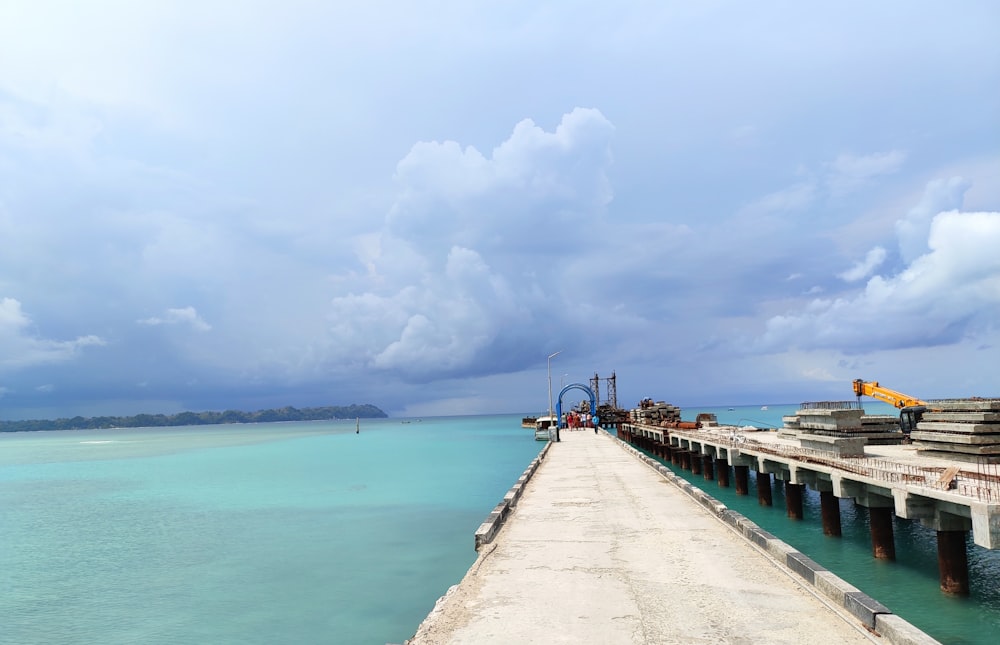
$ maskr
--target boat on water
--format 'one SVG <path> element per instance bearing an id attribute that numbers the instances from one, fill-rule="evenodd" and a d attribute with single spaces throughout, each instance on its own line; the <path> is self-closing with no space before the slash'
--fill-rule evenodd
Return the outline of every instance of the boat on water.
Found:
<path id="1" fill-rule="evenodd" d="M 768 406 L 765 405 L 760 408 L 762 411 L 766 411 L 768 410 Z"/>
<path id="2" fill-rule="evenodd" d="M 537 416 L 524 416 L 521 422 L 521 426 L 525 428 L 534 428 L 537 420 Z"/>
<path id="3" fill-rule="evenodd" d="M 541 416 L 536 418 L 534 428 L 535 440 L 540 441 L 548 441 L 554 438 L 554 434 L 558 425 L 556 416 Z"/>

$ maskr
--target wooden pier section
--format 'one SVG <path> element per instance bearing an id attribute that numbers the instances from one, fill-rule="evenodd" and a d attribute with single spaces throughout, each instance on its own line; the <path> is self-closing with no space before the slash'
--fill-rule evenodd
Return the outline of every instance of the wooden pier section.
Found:
<path id="1" fill-rule="evenodd" d="M 779 540 L 672 474 L 667 468 L 610 434 L 586 430 L 561 432 L 561 441 L 548 444 L 543 459 L 534 463 L 476 536 L 479 556 L 462 581 L 443 596 L 407 644 L 413 645 L 515 643 L 795 643 L 809 642 L 923 644 L 936 642 L 878 603 Z"/>

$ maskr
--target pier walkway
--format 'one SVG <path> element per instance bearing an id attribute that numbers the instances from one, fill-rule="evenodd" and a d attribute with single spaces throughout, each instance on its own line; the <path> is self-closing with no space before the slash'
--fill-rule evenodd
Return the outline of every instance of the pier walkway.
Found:
<path id="1" fill-rule="evenodd" d="M 748 643 L 854 643 L 889 642 L 866 631 L 860 621 L 824 598 L 778 562 L 729 527 L 606 432 L 563 430 L 530 480 L 513 513 L 492 543 L 486 544 L 464 579 L 444 596 L 408 642 L 412 645 L 514 643 Z"/>

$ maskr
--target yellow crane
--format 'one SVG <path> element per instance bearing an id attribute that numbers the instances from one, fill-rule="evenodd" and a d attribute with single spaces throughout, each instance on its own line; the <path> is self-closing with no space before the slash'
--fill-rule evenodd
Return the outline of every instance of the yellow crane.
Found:
<path id="1" fill-rule="evenodd" d="M 867 382 L 861 379 L 857 379 L 852 382 L 854 391 L 860 403 L 861 396 L 868 396 L 890 404 L 900 410 L 900 428 L 904 434 L 909 435 L 921 419 L 928 406 L 926 402 L 917 398 L 882 386 L 876 381 Z"/>

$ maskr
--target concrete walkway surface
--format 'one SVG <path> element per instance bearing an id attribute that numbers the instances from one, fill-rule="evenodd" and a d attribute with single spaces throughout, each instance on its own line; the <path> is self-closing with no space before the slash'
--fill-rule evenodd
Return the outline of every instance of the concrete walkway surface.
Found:
<path id="1" fill-rule="evenodd" d="M 771 559 L 626 450 L 605 431 L 564 431 L 527 485 L 517 507 L 493 543 L 485 546 L 465 578 L 444 596 L 408 642 L 412 645 L 557 643 L 640 644 L 764 643 L 775 644 L 884 642 L 868 632 L 854 618 L 821 599 Z"/>

